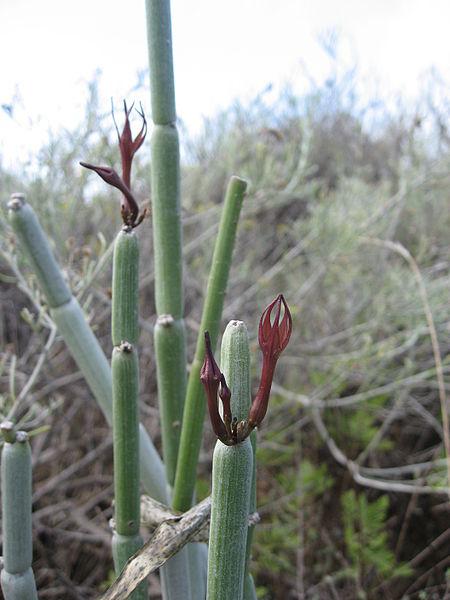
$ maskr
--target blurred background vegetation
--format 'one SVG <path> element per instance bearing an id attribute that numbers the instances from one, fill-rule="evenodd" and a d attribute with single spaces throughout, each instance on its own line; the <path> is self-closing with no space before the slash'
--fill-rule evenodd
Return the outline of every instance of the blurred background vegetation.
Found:
<path id="1" fill-rule="evenodd" d="M 450 386 L 450 233 L 450 90 L 431 72 L 423 95 L 414 106 L 361 100 L 357 92 L 357 71 L 341 72 L 337 68 L 324 85 L 297 97 L 288 85 L 274 102 L 267 88 L 249 103 L 237 102 L 205 123 L 202 133 L 192 138 L 181 126 L 183 142 L 182 194 L 185 250 L 185 300 L 190 352 L 192 358 L 211 253 L 226 183 L 232 173 L 249 179 L 251 184 L 240 227 L 223 322 L 235 317 L 246 321 L 252 339 L 254 386 L 258 379 L 260 362 L 256 328 L 261 310 L 279 291 L 284 293 L 293 313 L 294 330 L 289 347 L 280 361 L 269 411 L 259 436 L 258 505 L 262 519 L 255 534 L 253 569 L 260 599 L 443 599 L 450 565 L 449 507 L 440 401 Z M 0 319 L 0 414 L 5 415 L 16 401 L 23 428 L 33 432 L 35 573 L 41 598 L 95 598 L 111 575 L 109 520 L 112 494 L 112 436 L 62 341 L 54 334 L 42 297 L 7 224 L 5 206 L 11 192 L 22 191 L 38 213 L 67 276 L 105 350 L 109 356 L 111 244 L 120 224 L 118 197 L 77 165 L 79 160 L 118 166 L 119 160 L 112 118 L 98 98 L 98 81 L 91 82 L 84 121 L 53 135 L 43 146 L 32 169 L 26 164 L 7 171 L 0 165 L 1 214 Z M 152 335 L 154 320 L 151 215 L 138 230 L 143 246 L 141 266 L 141 418 L 160 445 Z M 138 155 L 133 176 L 135 191 L 142 204 L 150 202 L 149 150 Z M 213 435 L 206 423 L 198 489 L 199 498 L 209 493 Z M 430 314 L 439 340 L 441 368 L 430 338 Z M 134 89 L 133 98 L 146 97 L 147 89 Z M 152 579 L 153 593 L 158 594 L 158 580 Z"/>

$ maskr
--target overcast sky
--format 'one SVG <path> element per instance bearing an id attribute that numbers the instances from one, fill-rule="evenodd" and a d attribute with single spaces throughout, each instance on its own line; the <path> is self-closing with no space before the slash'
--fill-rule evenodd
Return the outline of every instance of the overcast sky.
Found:
<path id="1" fill-rule="evenodd" d="M 320 81 L 326 75 L 327 59 L 317 40 L 320 33 L 334 29 L 341 36 L 343 60 L 349 65 L 356 60 L 362 76 L 369 80 L 375 80 L 387 94 L 398 90 L 412 97 L 419 92 L 424 72 L 433 65 L 445 76 L 450 72 L 450 3 L 446 0 L 277 0 L 172 0 L 174 52 L 178 114 L 192 130 L 197 129 L 203 116 L 210 116 L 236 98 L 249 98 L 270 83 L 278 85 L 290 80 L 299 91 L 305 85 L 304 66 Z M 17 106 L 11 118 L 4 110 L 0 110 L 0 152 L 6 165 L 26 154 L 26 148 L 33 151 L 45 137 L 47 130 L 77 124 L 86 95 L 86 83 L 101 69 L 101 97 L 107 111 L 110 97 L 120 100 L 136 81 L 136 72 L 147 68 L 147 56 L 144 0 L 79 0 L 75 3 L 56 0 L 0 0 L 0 104 Z M 136 98 L 142 101 L 148 112 L 149 98 Z M 24 108 L 19 108 L 18 95 Z"/>

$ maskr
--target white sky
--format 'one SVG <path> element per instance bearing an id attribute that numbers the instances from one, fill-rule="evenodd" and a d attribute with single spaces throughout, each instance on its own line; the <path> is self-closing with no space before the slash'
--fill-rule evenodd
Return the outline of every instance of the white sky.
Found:
<path id="1" fill-rule="evenodd" d="M 338 31 L 343 41 L 343 54 L 349 65 L 356 59 L 360 71 L 367 81 L 376 80 L 383 92 L 399 91 L 414 97 L 419 91 L 424 72 L 433 65 L 445 76 L 450 72 L 450 2 L 444 0 L 172 0 L 174 55 L 178 114 L 192 130 L 198 129 L 202 116 L 210 116 L 236 98 L 249 98 L 270 83 L 279 84 L 291 80 L 299 90 L 306 84 L 302 63 L 319 82 L 326 74 L 327 59 L 316 39 L 319 33 L 332 29 Z M 146 33 L 144 0 L 80 0 L 73 2 L 58 0 L 0 0 L 0 104 L 10 104 L 18 91 L 24 108 L 17 107 L 13 120 L 0 109 L 0 154 L 7 165 L 37 149 L 49 129 L 78 124 L 86 94 L 86 84 L 98 69 L 102 70 L 101 97 L 107 112 L 111 95 L 118 103 L 135 83 L 137 71 L 147 67 Z M 148 115 L 149 98 L 135 98 L 142 101 Z"/>

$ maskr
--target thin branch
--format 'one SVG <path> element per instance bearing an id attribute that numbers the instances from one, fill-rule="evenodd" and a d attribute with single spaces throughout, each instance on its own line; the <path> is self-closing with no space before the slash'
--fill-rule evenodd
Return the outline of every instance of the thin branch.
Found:
<path id="1" fill-rule="evenodd" d="M 345 456 L 329 433 L 323 421 L 318 409 L 313 409 L 312 414 L 314 423 L 319 434 L 327 446 L 334 459 L 342 466 L 350 472 L 355 482 L 363 486 L 388 492 L 393 492 L 413 494 L 444 494 L 448 495 L 450 491 L 449 487 L 440 487 L 422 486 L 396 481 L 388 481 L 367 477 L 361 474 L 361 470 L 359 466 Z"/>
<path id="2" fill-rule="evenodd" d="M 47 341 L 42 351 L 39 356 L 35 366 L 26 383 L 19 394 L 9 412 L 7 418 L 10 421 L 15 421 L 17 417 L 17 412 L 23 400 L 27 396 L 34 384 L 43 366 L 48 353 L 54 342 L 57 331 L 56 327 L 52 324 Z"/>
<path id="3" fill-rule="evenodd" d="M 423 308 L 429 330 L 436 370 L 436 376 L 438 384 L 442 420 L 444 444 L 447 463 L 447 481 L 450 491 L 450 444 L 449 409 L 446 396 L 445 384 L 443 374 L 444 372 L 437 334 L 425 284 L 418 265 L 409 251 L 401 243 L 382 240 L 377 238 L 363 237 L 361 241 L 382 247 L 387 248 L 397 253 L 404 258 L 409 265 L 416 279 Z"/>
<path id="4" fill-rule="evenodd" d="M 431 377 L 437 375 L 437 368 L 431 368 L 419 373 L 415 374 L 363 392 L 359 392 L 345 397 L 333 398 L 325 401 L 317 400 L 307 396 L 290 391 L 275 383 L 272 386 L 273 391 L 285 398 L 296 403 L 300 403 L 303 407 L 326 408 L 335 408 L 351 406 L 361 403 L 367 400 L 381 395 L 390 393 L 398 389 L 411 386 L 415 386 Z M 442 373 L 450 373 L 450 364 L 442 368 Z"/>

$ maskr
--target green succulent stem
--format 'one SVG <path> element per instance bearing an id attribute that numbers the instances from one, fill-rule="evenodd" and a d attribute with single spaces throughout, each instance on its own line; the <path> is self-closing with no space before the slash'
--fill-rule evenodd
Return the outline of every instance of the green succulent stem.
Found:
<path id="1" fill-rule="evenodd" d="M 146 0 L 148 48 L 149 54 L 152 118 L 155 124 L 169 124 L 176 122 L 175 92 L 174 81 L 172 47 L 171 17 L 170 2 L 166 0 Z"/>
<path id="2" fill-rule="evenodd" d="M 247 186 L 246 181 L 234 176 L 230 180 L 226 194 L 214 250 L 195 353 L 189 376 L 180 442 L 174 490 L 173 507 L 178 510 L 187 511 L 191 505 L 195 487 L 197 463 L 201 445 L 205 407 L 205 398 L 200 379 L 200 371 L 204 356 L 204 331 L 209 331 L 213 349 L 216 345 L 228 280 L 239 217 Z"/>
<path id="3" fill-rule="evenodd" d="M 115 528 L 112 547 L 116 574 L 119 575 L 128 559 L 142 546 L 143 541 L 139 534 L 140 520 L 139 457 L 139 446 L 138 395 L 139 385 L 138 362 L 137 354 L 133 346 L 127 342 L 122 342 L 119 346 L 114 348 L 112 358 L 113 404 L 114 477 L 114 484 L 115 506 L 114 510 Z M 147 586 L 144 581 L 132 595 L 133 600 L 144 599 L 148 596 Z"/>
<path id="4" fill-rule="evenodd" d="M 0 425 L 5 440 L 2 451 L 1 462 L 2 520 L 3 560 L 4 564 L 1 573 L 1 586 L 5 600 L 37 600 L 37 592 L 32 567 L 32 475 L 31 452 L 26 432 L 21 431 L 15 432 L 10 422 Z"/>
<path id="5" fill-rule="evenodd" d="M 221 368 L 231 392 L 231 405 L 232 415 L 239 421 L 247 419 L 251 403 L 250 356 L 248 333 L 246 326 L 242 321 L 233 320 L 228 323 L 223 336 L 221 346 Z M 249 571 L 254 525 L 249 525 L 247 534 L 243 600 L 252 600 L 257 597 L 253 579 Z M 253 453 L 253 459 L 252 478 L 250 490 L 249 514 L 256 512 L 256 432 L 254 429 L 249 437 Z"/>
<path id="6" fill-rule="evenodd" d="M 138 403 L 139 379 L 137 353 L 134 347 L 127 342 L 122 342 L 120 346 L 114 348 L 111 361 L 113 388 L 113 430 L 114 452 L 115 529 L 121 536 L 133 536 L 139 532 L 140 520 L 139 468 Z"/>
<path id="7" fill-rule="evenodd" d="M 215 447 L 213 457 L 212 490 L 211 518 L 209 542 L 208 563 L 207 600 L 242 600 L 243 594 L 246 553 L 246 547 L 253 455 L 249 438 L 234 446 L 226 446 L 219 439 Z"/>
<path id="8" fill-rule="evenodd" d="M 114 530 L 112 548 L 116 575 L 119 575 L 128 559 L 142 546 L 143 541 L 139 534 L 140 525 L 139 432 L 139 365 L 136 345 L 138 338 L 139 290 L 139 246 L 138 241 L 131 227 L 125 226 L 116 237 L 113 258 L 111 335 L 114 347 L 111 362 L 113 405 L 114 494 Z M 148 597 L 148 586 L 145 581 L 130 595 L 135 600 L 143 600 Z"/>
<path id="9" fill-rule="evenodd" d="M 163 457 L 169 485 L 173 486 L 178 452 L 180 431 L 186 387 L 186 337 L 183 316 L 182 261 L 180 204 L 179 195 L 179 164 L 178 135 L 174 125 L 156 125 L 152 137 L 152 163 L 151 170 L 152 192 L 153 235 L 155 266 L 155 297 L 158 319 L 154 332 L 154 338 L 157 367 L 158 395 L 162 432 Z"/>
<path id="10" fill-rule="evenodd" d="M 125 227 L 117 234 L 114 246 L 112 286 L 112 309 L 111 332 L 113 346 L 118 346 L 124 339 L 134 346 L 138 340 L 138 327 L 139 287 L 138 283 L 139 271 L 139 245 L 137 237 L 131 228 Z"/>
<path id="11" fill-rule="evenodd" d="M 227 446 L 218 440 L 216 444 L 213 457 L 212 498 L 208 566 L 207 600 L 241 600 L 243 596 L 246 566 L 248 523 L 254 460 L 252 447 L 249 437 L 235 446 Z M 251 400 L 250 379 L 250 355 L 247 329 L 243 322 L 234 320 L 228 324 L 223 336 L 221 350 L 221 369 L 231 393 L 231 409 L 233 416 L 240 420 L 247 418 Z"/>
<path id="12" fill-rule="evenodd" d="M 19 193 L 12 194 L 9 204 L 9 220 L 22 245 L 24 253 L 34 272 L 37 277 L 48 304 L 52 308 L 60 306 L 70 301 L 72 295 L 51 249 L 47 238 L 32 207 L 25 202 L 25 196 Z"/>
<path id="13" fill-rule="evenodd" d="M 158 318 L 154 335 L 157 366 L 158 394 L 162 429 L 163 455 L 168 481 L 172 487 L 174 481 L 183 408 L 186 386 L 186 337 L 183 317 L 182 252 L 182 240 L 179 177 L 180 166 L 178 133 L 176 126 L 176 118 L 172 60 L 170 4 L 167 0 L 147 0 L 147 7 L 149 55 L 151 79 L 152 117 L 155 125 L 151 140 L 151 174 L 153 237 L 155 268 L 155 301 Z"/>
<path id="14" fill-rule="evenodd" d="M 160 409 L 163 455 L 169 487 L 173 486 L 178 452 L 180 425 L 182 417 L 186 386 L 186 336 L 183 316 L 184 304 L 182 277 L 183 273 L 180 192 L 180 164 L 178 132 L 176 126 L 176 111 L 173 66 L 170 0 L 146 0 L 147 23 L 153 129 L 151 140 L 151 183 L 153 238 L 155 273 L 155 300 L 158 319 L 154 332 L 155 352 L 157 360 L 158 401 Z M 202 575 L 198 552 L 193 552 L 188 564 L 189 547 L 170 560 L 176 567 L 175 577 L 162 577 L 163 596 L 169 600 L 191 600 L 191 585 L 189 579 L 199 587 L 200 598 L 205 595 L 201 587 Z"/>
<path id="15" fill-rule="evenodd" d="M 151 187 L 154 255 L 155 265 L 155 295 L 156 307 L 158 315 L 169 314 L 176 320 L 182 318 L 183 314 L 182 261 L 182 246 L 181 215 L 179 181 L 179 145 L 178 134 L 175 124 L 169 125 L 155 125 L 151 139 Z"/>
<path id="16" fill-rule="evenodd" d="M 181 426 L 183 415 L 183 408 L 186 380 L 185 372 L 186 368 L 185 347 L 185 328 L 182 320 L 174 320 L 171 315 L 161 315 L 157 320 L 154 331 L 155 348 L 160 411 L 162 432 L 162 443 L 164 460 L 168 482 L 171 487 L 174 483 Z"/>

